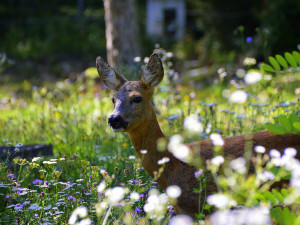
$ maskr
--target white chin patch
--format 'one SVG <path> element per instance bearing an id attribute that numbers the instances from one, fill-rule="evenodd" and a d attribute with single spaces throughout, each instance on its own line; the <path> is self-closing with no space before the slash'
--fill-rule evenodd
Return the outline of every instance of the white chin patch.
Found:
<path id="1" fill-rule="evenodd" d="M 116 128 L 110 128 L 115 132 L 125 132 L 125 129 L 123 128 L 114 129 Z"/>

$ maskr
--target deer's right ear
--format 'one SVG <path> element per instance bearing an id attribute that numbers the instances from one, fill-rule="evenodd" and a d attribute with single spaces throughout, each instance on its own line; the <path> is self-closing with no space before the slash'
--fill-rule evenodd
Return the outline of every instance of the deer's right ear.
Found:
<path id="1" fill-rule="evenodd" d="M 110 89 L 117 91 L 118 91 L 123 84 L 127 81 L 126 78 L 117 72 L 111 67 L 99 56 L 96 59 L 96 65 L 100 78 L 101 82 Z"/>

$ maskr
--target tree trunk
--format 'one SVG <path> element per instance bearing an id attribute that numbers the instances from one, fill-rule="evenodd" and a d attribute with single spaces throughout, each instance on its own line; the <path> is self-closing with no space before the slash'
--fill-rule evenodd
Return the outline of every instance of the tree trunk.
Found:
<path id="1" fill-rule="evenodd" d="M 140 56 L 140 48 L 139 44 L 137 20 L 136 11 L 135 7 L 134 0 L 104 0 L 106 31 L 107 53 L 107 60 L 110 65 L 113 66 L 124 64 L 133 64 L 133 60 L 135 56 Z"/>

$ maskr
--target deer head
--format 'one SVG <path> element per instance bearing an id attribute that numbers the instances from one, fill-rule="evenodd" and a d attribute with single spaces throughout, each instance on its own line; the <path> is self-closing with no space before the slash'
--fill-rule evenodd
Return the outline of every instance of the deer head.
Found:
<path id="1" fill-rule="evenodd" d="M 151 102 L 151 98 L 153 94 L 154 88 L 156 86 L 162 81 L 164 74 L 162 63 L 158 55 L 154 53 L 151 56 L 148 63 L 143 68 L 143 72 L 140 81 L 129 81 L 122 75 L 109 66 L 101 57 L 97 57 L 96 62 L 97 69 L 100 76 L 100 79 L 103 84 L 116 92 L 112 97 L 112 102 L 114 106 L 114 110 L 108 120 L 108 122 L 114 132 L 128 132 L 146 124 L 153 115 L 154 111 Z"/>

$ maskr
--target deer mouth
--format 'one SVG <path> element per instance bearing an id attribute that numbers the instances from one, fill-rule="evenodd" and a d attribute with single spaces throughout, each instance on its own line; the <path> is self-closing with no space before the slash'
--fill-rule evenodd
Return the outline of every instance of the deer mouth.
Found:
<path id="1" fill-rule="evenodd" d="M 113 116 L 109 118 L 108 121 L 109 126 L 111 127 L 114 132 L 124 132 L 128 126 L 128 122 L 127 122 L 120 116 Z"/>

